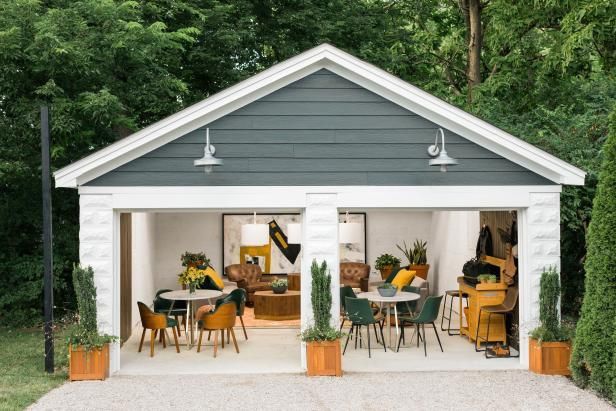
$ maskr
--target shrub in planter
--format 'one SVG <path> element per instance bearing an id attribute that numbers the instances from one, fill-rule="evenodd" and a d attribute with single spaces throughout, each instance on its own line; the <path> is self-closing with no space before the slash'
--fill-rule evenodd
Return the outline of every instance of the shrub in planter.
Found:
<path id="1" fill-rule="evenodd" d="M 571 369 L 574 382 L 583 387 L 589 386 L 603 395 L 616 399 L 616 351 L 614 327 L 614 320 L 616 309 L 616 291 L 614 270 L 616 266 L 616 244 L 614 237 L 616 230 L 616 109 L 610 117 L 610 133 L 603 149 L 603 161 L 593 205 L 591 221 L 588 228 L 586 261 L 584 265 L 586 273 L 585 282 L 585 293 L 582 305 L 581 316 L 577 324 L 571 363 Z"/>
<path id="2" fill-rule="evenodd" d="M 109 343 L 116 341 L 117 337 L 105 334 L 99 335 L 97 326 L 96 289 L 94 285 L 93 272 L 91 267 L 84 268 L 75 264 L 73 271 L 73 283 L 77 298 L 78 312 L 78 323 L 69 330 L 68 336 L 69 358 L 69 377 L 70 381 L 79 380 L 104 380 L 109 374 Z"/>
<path id="3" fill-rule="evenodd" d="M 560 297 L 560 285 L 558 272 L 552 267 L 542 273 L 540 284 L 540 326 L 530 332 L 529 349 L 529 356 L 530 370 L 539 374 L 570 375 L 569 366 L 571 349 L 570 336 L 570 330 L 560 324 L 558 312 Z"/>
<path id="4" fill-rule="evenodd" d="M 307 376 L 342 376 L 340 340 L 344 334 L 335 328 L 331 326 L 331 307 L 332 303 L 331 284 L 331 276 L 328 272 L 327 265 L 325 261 L 319 266 L 315 259 L 311 265 L 312 282 L 311 299 L 314 324 L 303 331 L 300 335 L 301 339 L 306 343 Z"/>
<path id="5" fill-rule="evenodd" d="M 386 279 L 390 275 L 392 271 L 395 267 L 399 267 L 401 260 L 393 255 L 385 253 L 379 256 L 375 261 L 375 268 L 381 272 L 382 279 Z"/>

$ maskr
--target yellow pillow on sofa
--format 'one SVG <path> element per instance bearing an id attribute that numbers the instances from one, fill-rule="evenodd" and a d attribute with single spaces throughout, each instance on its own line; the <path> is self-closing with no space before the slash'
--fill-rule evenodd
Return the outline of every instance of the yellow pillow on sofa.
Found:
<path id="1" fill-rule="evenodd" d="M 224 286 L 224 282 L 223 281 L 215 270 L 210 266 L 208 266 L 205 270 L 205 274 L 210 277 L 212 281 L 216 284 L 216 286 L 223 290 Z"/>
<path id="2" fill-rule="evenodd" d="M 400 290 L 401 288 L 410 284 L 415 276 L 417 271 L 413 271 L 405 269 L 401 269 L 396 275 L 394 279 L 392 280 L 391 284 L 395 286 Z"/>

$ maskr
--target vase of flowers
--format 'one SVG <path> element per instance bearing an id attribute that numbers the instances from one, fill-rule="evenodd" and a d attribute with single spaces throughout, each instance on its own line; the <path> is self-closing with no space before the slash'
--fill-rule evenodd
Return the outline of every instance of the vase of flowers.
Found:
<path id="1" fill-rule="evenodd" d="M 193 253 L 195 252 L 189 252 L 187 251 L 182 254 L 180 259 L 183 267 L 190 267 L 201 268 L 205 269 L 209 265 L 210 261 L 203 252 Z"/>
<path id="2" fill-rule="evenodd" d="M 207 276 L 205 269 L 194 267 L 187 267 L 179 276 L 178 281 L 179 283 L 188 287 L 190 295 L 191 294 L 195 293 L 197 287 L 202 284 Z"/>

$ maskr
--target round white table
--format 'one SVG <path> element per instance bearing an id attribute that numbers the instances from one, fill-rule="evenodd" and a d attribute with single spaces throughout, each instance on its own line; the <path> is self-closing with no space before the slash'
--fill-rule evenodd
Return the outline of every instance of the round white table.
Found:
<path id="1" fill-rule="evenodd" d="M 208 300 L 209 305 L 213 305 L 211 299 L 223 296 L 223 292 L 215 290 L 209 290 L 197 289 L 194 293 L 190 293 L 188 289 L 186 290 L 176 290 L 167 292 L 160 294 L 160 297 L 172 301 L 169 312 L 173 311 L 173 307 L 176 300 L 187 301 L 187 316 L 185 330 L 187 345 L 187 349 L 190 349 L 191 345 L 194 345 L 194 328 L 195 324 L 194 311 L 194 301 L 201 300 Z"/>
<path id="2" fill-rule="evenodd" d="M 391 342 L 391 333 L 390 308 L 393 304 L 395 318 L 396 336 L 399 337 L 398 318 L 396 304 L 399 302 L 406 302 L 410 313 L 411 309 L 408 306 L 408 302 L 420 299 L 420 295 L 416 293 L 399 291 L 392 297 L 384 297 L 379 294 L 378 291 L 371 291 L 369 292 L 364 292 L 357 295 L 357 298 L 365 298 L 372 302 L 378 303 L 381 307 L 384 303 L 386 306 L 387 341 L 388 346 L 393 349 Z"/>

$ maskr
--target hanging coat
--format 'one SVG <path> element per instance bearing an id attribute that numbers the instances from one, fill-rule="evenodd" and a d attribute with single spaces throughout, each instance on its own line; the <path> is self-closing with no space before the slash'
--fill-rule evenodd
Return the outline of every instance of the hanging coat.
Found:
<path id="1" fill-rule="evenodd" d="M 493 247 L 492 236 L 489 228 L 487 225 L 483 225 L 480 232 L 476 248 L 476 258 L 479 259 L 483 256 L 493 256 Z"/>

